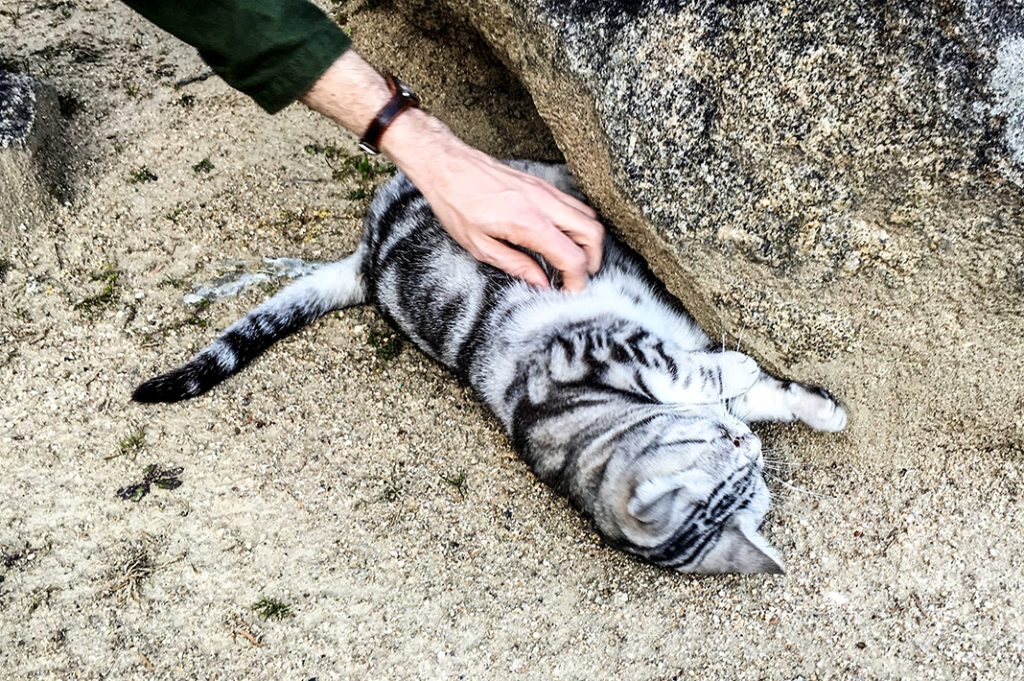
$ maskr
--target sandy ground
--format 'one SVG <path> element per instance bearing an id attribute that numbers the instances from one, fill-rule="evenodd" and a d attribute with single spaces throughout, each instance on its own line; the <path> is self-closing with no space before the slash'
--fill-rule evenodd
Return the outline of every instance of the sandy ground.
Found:
<path id="1" fill-rule="evenodd" d="M 780 426 L 758 430 L 773 453 L 775 505 L 765 530 L 787 558 L 784 577 L 689 577 L 642 565 L 602 545 L 590 527 L 518 462 L 496 423 L 468 390 L 410 346 L 393 358 L 373 345 L 387 326 L 370 307 L 340 312 L 279 345 L 243 374 L 203 398 L 178 406 L 142 407 L 127 398 L 137 382 L 186 358 L 267 293 L 259 289 L 198 308 L 181 298 L 220 273 L 258 269 L 264 257 L 338 258 L 353 249 L 372 187 L 386 172 L 365 180 L 344 169 L 355 144 L 341 131 L 298 106 L 271 118 L 214 78 L 175 89 L 174 82 L 206 71 L 192 52 L 116 3 L 89 0 L 43 4 L 1 0 L 0 58 L 54 84 L 65 99 L 71 198 L 32 230 L 2 225 L 12 243 L 0 282 L 0 679 L 898 679 L 1024 679 L 1024 522 L 1020 444 L 979 450 L 966 432 L 960 441 L 939 441 L 910 468 L 848 459 L 841 438 Z M 435 25 L 407 34 L 385 8 L 350 15 L 355 42 L 380 66 L 402 63 L 431 106 L 463 134 L 496 154 L 547 156 L 557 154 L 528 103 L 468 36 Z M 136 503 L 120 499 L 117 489 L 139 482 L 150 465 L 182 469 L 178 489 L 154 488 Z M 266 597 L 289 607 L 286 617 L 263 619 L 253 605 Z"/>

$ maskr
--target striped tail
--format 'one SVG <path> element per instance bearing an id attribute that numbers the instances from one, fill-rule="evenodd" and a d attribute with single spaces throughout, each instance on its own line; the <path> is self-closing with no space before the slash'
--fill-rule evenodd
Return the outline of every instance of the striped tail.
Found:
<path id="1" fill-rule="evenodd" d="M 330 311 L 365 302 L 366 296 L 362 275 L 363 249 L 361 245 L 355 254 L 341 261 L 325 265 L 286 288 L 233 324 L 217 339 L 184 365 L 138 385 L 132 396 L 133 401 L 144 403 L 174 402 L 201 395 L 246 366 L 274 342 L 306 326 Z"/>

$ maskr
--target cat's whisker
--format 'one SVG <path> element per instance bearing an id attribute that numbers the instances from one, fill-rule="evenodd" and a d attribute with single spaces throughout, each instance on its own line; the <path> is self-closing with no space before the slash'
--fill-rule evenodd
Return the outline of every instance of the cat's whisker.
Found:
<path id="1" fill-rule="evenodd" d="M 764 460 L 769 462 L 776 463 L 782 463 L 789 464 L 790 461 L 780 456 L 775 456 L 777 452 L 762 449 L 762 456 Z"/>
<path id="2" fill-rule="evenodd" d="M 792 484 L 778 476 L 764 470 L 764 476 L 776 482 L 782 486 L 792 491 L 799 493 L 806 494 L 813 497 L 827 499 L 833 499 L 836 497 L 822 493 L 812 491 Z"/>
<path id="3" fill-rule="evenodd" d="M 760 454 L 764 457 L 765 461 L 769 461 L 774 464 L 784 464 L 787 466 L 792 466 L 795 468 L 801 468 L 807 465 L 805 462 L 799 461 L 794 461 L 781 457 L 774 457 L 769 453 L 766 457 L 764 451 Z"/>
<path id="4" fill-rule="evenodd" d="M 764 456 L 763 461 L 767 467 L 769 465 L 778 468 L 784 468 L 788 470 L 796 470 L 804 468 L 805 464 L 792 462 L 781 459 L 774 459 Z"/>
<path id="5" fill-rule="evenodd" d="M 762 454 L 765 459 L 776 462 L 785 463 L 792 465 L 804 465 L 803 462 L 796 462 L 786 458 L 776 451 L 766 450 L 762 450 Z"/>
<path id="6" fill-rule="evenodd" d="M 771 448 L 767 449 L 762 449 L 762 456 L 765 461 L 784 464 L 792 468 L 806 468 L 815 466 L 814 462 L 794 460 L 784 457 L 780 451 Z"/>
<path id="7" fill-rule="evenodd" d="M 746 321 L 741 326 L 741 328 L 737 338 L 736 349 L 737 352 L 740 352 L 742 337 L 746 327 Z"/>
<path id="8" fill-rule="evenodd" d="M 724 317 L 721 310 L 717 309 L 716 311 L 719 318 L 721 338 L 720 347 L 723 352 L 726 348 L 726 327 Z"/>

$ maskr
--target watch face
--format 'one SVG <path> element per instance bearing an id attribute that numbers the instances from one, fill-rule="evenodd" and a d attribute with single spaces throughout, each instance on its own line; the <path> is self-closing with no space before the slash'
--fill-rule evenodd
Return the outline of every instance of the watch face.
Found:
<path id="1" fill-rule="evenodd" d="M 401 95 L 401 96 L 410 100 L 417 104 L 419 103 L 419 99 L 415 92 L 407 85 L 403 82 L 395 78 L 398 91 Z"/>

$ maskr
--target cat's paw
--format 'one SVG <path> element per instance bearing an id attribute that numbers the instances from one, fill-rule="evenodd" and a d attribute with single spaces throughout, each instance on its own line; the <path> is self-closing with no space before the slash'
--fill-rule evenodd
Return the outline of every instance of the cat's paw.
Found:
<path id="1" fill-rule="evenodd" d="M 790 406 L 795 416 L 804 423 L 815 430 L 830 432 L 836 432 L 842 430 L 847 422 L 847 414 L 843 408 L 827 391 L 820 387 L 797 383 L 792 383 L 789 387 Z"/>
<path id="2" fill-rule="evenodd" d="M 762 372 L 756 361 L 743 353 L 731 351 L 723 351 L 718 356 L 719 367 L 721 372 L 721 384 L 722 398 L 729 399 L 746 393 L 762 378 Z"/>

